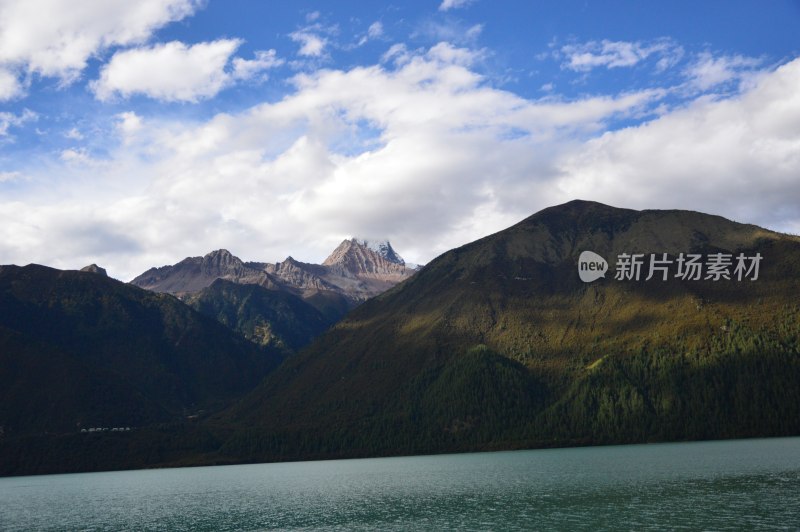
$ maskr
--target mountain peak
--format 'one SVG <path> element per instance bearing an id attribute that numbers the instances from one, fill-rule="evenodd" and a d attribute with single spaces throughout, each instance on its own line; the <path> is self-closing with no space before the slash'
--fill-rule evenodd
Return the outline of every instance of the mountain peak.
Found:
<path id="1" fill-rule="evenodd" d="M 202 262 L 203 264 L 226 265 L 239 265 L 243 264 L 240 259 L 225 249 L 218 249 L 207 254 L 203 257 Z"/>
<path id="2" fill-rule="evenodd" d="M 405 261 L 393 248 L 388 240 L 370 239 L 355 237 L 344 240 L 329 256 L 322 264 L 328 266 L 342 263 L 346 261 L 348 256 L 362 254 L 373 255 L 382 259 L 387 262 L 402 266 L 405 265 Z"/>
<path id="3" fill-rule="evenodd" d="M 389 242 L 384 240 L 369 240 L 361 238 L 351 238 L 343 241 L 322 264 L 347 276 L 365 277 L 386 280 L 390 278 L 397 282 L 409 274 L 404 260 L 396 253 Z"/>
<path id="4" fill-rule="evenodd" d="M 388 241 L 360 239 L 353 238 L 342 242 L 323 265 L 304 263 L 288 255 L 283 262 L 271 263 L 244 262 L 225 249 L 219 249 L 200 257 L 189 257 L 177 264 L 160 268 L 152 268 L 130 282 L 135 285 L 147 289 L 178 294 L 185 294 L 199 291 L 209 286 L 218 278 L 244 284 L 256 284 L 312 297 L 316 292 L 323 291 L 335 294 L 334 298 L 343 297 L 352 303 L 359 302 L 382 292 L 411 275 L 416 270 L 407 266 Z"/>
<path id="5" fill-rule="evenodd" d="M 99 274 L 103 276 L 107 276 L 107 272 L 104 268 L 100 267 L 96 264 L 93 263 L 80 269 L 80 271 L 94 273 Z"/>
<path id="6" fill-rule="evenodd" d="M 360 246 L 368 248 L 390 262 L 403 265 L 405 262 L 401 256 L 396 253 L 388 239 L 373 239 L 354 237 L 350 241 Z"/>
<path id="7" fill-rule="evenodd" d="M 225 259 L 232 258 L 236 258 L 231 252 L 226 249 L 222 249 L 215 250 L 207 254 L 203 258 L 208 259 L 225 258 Z"/>

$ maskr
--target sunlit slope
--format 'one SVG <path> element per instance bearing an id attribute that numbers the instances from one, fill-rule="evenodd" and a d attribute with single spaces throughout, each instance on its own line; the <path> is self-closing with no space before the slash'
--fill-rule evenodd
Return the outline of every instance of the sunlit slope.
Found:
<path id="1" fill-rule="evenodd" d="M 228 441 L 226 453 L 265 459 L 285 456 L 387 453 L 560 444 L 743 436 L 797 433 L 800 426 L 800 384 L 798 295 L 800 291 L 800 242 L 797 238 L 699 213 L 684 211 L 632 211 L 581 200 L 545 210 L 506 230 L 442 255 L 412 278 L 361 306 L 306 350 L 285 364 L 224 418 L 228 425 L 248 425 Z M 614 279 L 615 258 L 622 253 L 714 254 L 718 252 L 762 256 L 758 279 L 683 280 L 670 277 L 624 281 Z M 604 278 L 588 284 L 578 278 L 578 255 L 589 249 L 609 259 L 611 271 Z"/>

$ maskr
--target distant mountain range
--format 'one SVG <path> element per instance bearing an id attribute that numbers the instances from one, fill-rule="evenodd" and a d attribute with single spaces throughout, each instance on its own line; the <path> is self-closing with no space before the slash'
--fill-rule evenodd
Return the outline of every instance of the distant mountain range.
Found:
<path id="1" fill-rule="evenodd" d="M 274 263 L 245 262 L 223 249 L 212 252 L 202 257 L 189 257 L 174 265 L 151 269 L 132 280 L 131 284 L 148 290 L 174 294 L 198 311 L 212 317 L 258 344 L 276 347 L 288 354 L 301 348 L 363 301 L 384 291 L 414 274 L 417 268 L 409 268 L 388 241 L 374 241 L 352 238 L 341 243 L 321 265 L 298 262 L 290 256 L 282 262 Z"/>
<path id="2" fill-rule="evenodd" d="M 241 284 L 252 284 L 293 294 L 313 303 L 320 293 L 327 293 L 329 298 L 340 295 L 351 308 L 363 301 L 380 293 L 412 275 L 417 270 L 406 266 L 404 260 L 397 254 L 388 241 L 373 242 L 354 238 L 342 242 L 321 265 L 300 262 L 290 256 L 282 262 L 274 263 L 244 262 L 224 249 L 212 252 L 202 257 L 189 257 L 175 265 L 152 268 L 132 280 L 132 284 L 152 291 L 172 293 L 180 296 L 197 292 L 209 286 L 218 278 Z"/>
<path id="3" fill-rule="evenodd" d="M 541 211 L 506 230 L 443 254 L 419 271 L 408 268 L 390 246 L 346 239 L 321 266 L 287 260 L 277 264 L 245 263 L 223 250 L 143 273 L 133 283 L 161 294 L 113 281 L 94 266 L 86 272 L 62 272 L 38 266 L 0 266 L 0 426 L 0 474 L 66 471 L 578 445 L 800 434 L 800 238 L 698 212 L 619 209 L 592 202 L 575 201 Z M 137 423 L 132 433 L 77 433 L 80 426 Z"/>

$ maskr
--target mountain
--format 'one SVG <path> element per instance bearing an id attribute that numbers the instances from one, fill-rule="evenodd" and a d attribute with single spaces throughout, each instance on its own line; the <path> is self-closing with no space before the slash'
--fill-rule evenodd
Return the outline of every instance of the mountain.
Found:
<path id="1" fill-rule="evenodd" d="M 107 277 L 107 271 L 103 268 L 93 263 L 93 264 L 84 267 L 79 270 L 85 272 L 96 273 Z"/>
<path id="2" fill-rule="evenodd" d="M 252 284 L 292 294 L 301 298 L 313 305 L 327 317 L 336 321 L 348 310 L 413 275 L 414 269 L 406 267 L 404 262 L 387 241 L 368 241 L 355 239 L 344 240 L 321 265 L 300 262 L 290 256 L 282 262 L 273 263 L 244 262 L 226 250 L 217 250 L 203 257 L 190 257 L 174 265 L 151 269 L 132 280 L 131 284 L 153 291 L 171 293 L 182 297 L 207 289 L 217 278 L 241 284 Z"/>
<path id="3" fill-rule="evenodd" d="M 199 312 L 213 318 L 257 344 L 273 346 L 288 354 L 308 345 L 312 340 L 333 324 L 335 320 L 328 317 L 319 310 L 314 305 L 283 291 L 269 289 L 253 284 L 241 284 L 217 278 L 209 287 L 187 297 L 184 302 Z"/>
<path id="4" fill-rule="evenodd" d="M 501 232 L 443 254 L 405 282 L 360 305 L 305 350 L 289 359 L 243 400 L 216 420 L 221 426 L 240 427 L 228 435 L 219 452 L 230 460 L 274 460 L 511 448 L 800 434 L 800 239 L 707 214 L 677 210 L 629 210 L 580 200 L 544 210 Z M 584 250 L 608 260 L 609 270 L 592 282 L 581 281 L 578 264 Z M 704 269 L 699 279 L 687 274 L 689 262 L 700 260 Z M 639 280 L 625 264 L 644 260 Z M 603 269 L 601 259 L 580 267 Z M 345 246 L 335 261 L 349 253 Z M 746 269 L 737 269 L 739 255 Z"/>
<path id="5" fill-rule="evenodd" d="M 388 241 L 374 242 L 354 238 L 342 242 L 322 264 L 326 269 L 326 279 L 344 293 L 352 294 L 359 300 L 366 300 L 388 289 L 412 275 L 414 271 L 406 267 L 404 261 L 393 249 Z"/>
<path id="6" fill-rule="evenodd" d="M 239 337 L 214 320 L 196 312 L 172 296 L 153 293 L 92 272 L 62 271 L 36 265 L 0 267 L 0 390 L 0 425 L 5 438 L 30 435 L 75 433 L 93 427 L 136 427 L 182 420 L 188 415 L 220 409 L 250 390 L 281 361 L 279 350 L 258 347 Z"/>
<path id="7" fill-rule="evenodd" d="M 343 241 L 324 263 L 335 263 L 339 261 L 342 256 L 346 255 L 349 250 L 353 250 L 357 253 L 362 250 L 369 250 L 373 252 L 388 263 L 404 266 L 405 262 L 402 258 L 394 249 L 388 240 L 375 240 L 360 238 L 351 238 L 353 239 Z"/>
<path id="8" fill-rule="evenodd" d="M 443 254 L 404 282 L 365 302 L 271 372 L 252 366 L 266 352 L 170 296 L 143 291 L 93 273 L 61 272 L 41 267 L 0 267 L 0 423 L 0 475 L 265 461 L 800 434 L 800 238 L 694 211 L 619 209 L 592 202 L 576 201 L 544 210 L 503 231 Z M 197 295 L 200 309 L 270 347 L 300 345 L 317 332 L 298 329 L 294 319 L 307 324 L 314 314 L 289 292 L 218 279 Z M 321 266 L 285 261 L 273 269 L 324 277 L 343 264 L 361 264 L 351 276 L 386 273 L 399 261 L 362 255 L 364 244 L 350 241 Z M 130 433 L 76 433 L 77 425 L 143 423 Z M 335 291 L 314 288 L 317 304 Z M 192 422 L 185 417 L 206 405 L 208 412 Z"/>
<path id="9" fill-rule="evenodd" d="M 224 279 L 239 283 L 256 284 L 271 288 L 276 288 L 275 281 L 257 266 L 246 264 L 226 250 L 220 249 L 201 257 L 189 257 L 174 265 L 150 269 L 131 281 L 133 285 L 152 291 L 179 295 L 196 292 L 211 285 L 217 279 Z"/>

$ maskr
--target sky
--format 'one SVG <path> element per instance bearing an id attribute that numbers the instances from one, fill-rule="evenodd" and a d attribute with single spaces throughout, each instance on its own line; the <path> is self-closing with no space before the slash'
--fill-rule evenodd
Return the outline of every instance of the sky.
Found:
<path id="1" fill-rule="evenodd" d="M 543 208 L 579 198 L 627 208 L 692 209 L 795 234 L 800 233 L 800 6 L 799 0 L 682 2 L 433 0 L 412 2 L 199 0 L 0 0 L 0 264 L 42 264 L 70 270 L 95 262 L 126 282 L 147 269 L 223 248 L 246 260 L 275 262 L 288 257 L 319 264 L 345 237 L 384 238 L 409 262 L 426 263 L 443 252 L 508 227 Z"/>

